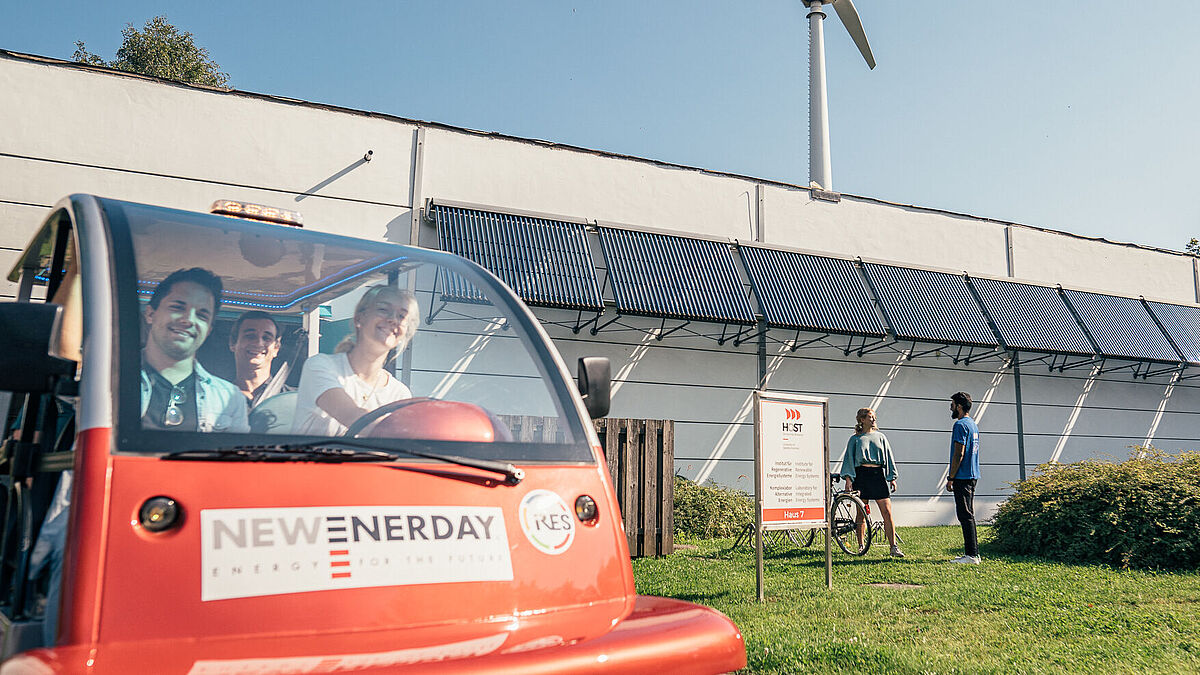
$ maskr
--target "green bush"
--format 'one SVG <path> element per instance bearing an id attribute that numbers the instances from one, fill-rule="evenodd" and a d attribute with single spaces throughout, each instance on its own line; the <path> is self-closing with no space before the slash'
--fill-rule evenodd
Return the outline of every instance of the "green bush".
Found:
<path id="1" fill-rule="evenodd" d="M 1116 462 L 1090 460 L 1068 464 L 1042 464 L 1029 479 L 1015 485 L 1017 492 L 999 507 L 992 530 L 993 542 L 1003 552 L 1037 555 L 1068 562 L 1101 562 L 1124 568 L 1159 568 L 1192 569 L 1200 567 L 1200 452 L 1186 452 L 1174 456 L 1151 447 L 1137 447 L 1128 461 Z"/>
<path id="2" fill-rule="evenodd" d="M 676 534 L 688 537 L 701 538 L 736 536 L 746 525 L 754 521 L 754 506 L 752 500 L 745 492 L 715 485 L 700 485 L 676 474 L 674 481 L 674 526 Z"/>

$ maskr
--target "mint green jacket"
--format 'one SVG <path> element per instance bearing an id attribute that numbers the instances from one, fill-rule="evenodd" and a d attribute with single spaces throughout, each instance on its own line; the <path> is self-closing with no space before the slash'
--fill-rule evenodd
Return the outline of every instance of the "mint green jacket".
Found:
<path id="1" fill-rule="evenodd" d="M 882 432 L 877 430 L 865 433 L 852 435 L 848 441 L 840 472 L 843 478 L 849 478 L 853 481 L 856 474 L 856 467 L 865 464 L 875 464 L 885 467 L 885 480 L 890 481 L 896 480 L 897 476 L 896 466 L 890 445 L 886 437 Z"/>

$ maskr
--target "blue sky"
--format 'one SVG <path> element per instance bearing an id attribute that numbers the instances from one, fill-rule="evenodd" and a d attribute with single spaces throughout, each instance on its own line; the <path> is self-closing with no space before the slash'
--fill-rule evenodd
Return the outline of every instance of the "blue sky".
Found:
<path id="1" fill-rule="evenodd" d="M 93 52 L 111 59 L 126 22 L 139 26 L 158 13 L 190 32 L 240 88 L 807 185 L 807 25 L 801 0 L 640 0 L 265 2 L 0 0 L 0 48 L 69 59 L 79 39 Z M 1102 0 L 1017 5 L 997 2 L 856 0 L 879 67 L 870 72 L 832 13 L 826 27 L 834 186 L 838 191 L 1178 250 L 1200 231 L 1200 39 L 1200 2 L 1131 3 Z"/>

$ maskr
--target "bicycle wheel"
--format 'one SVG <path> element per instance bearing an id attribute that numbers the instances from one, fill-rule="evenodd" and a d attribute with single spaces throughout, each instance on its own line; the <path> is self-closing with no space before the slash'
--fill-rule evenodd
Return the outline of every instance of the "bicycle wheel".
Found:
<path id="1" fill-rule="evenodd" d="M 790 529 L 786 531 L 788 537 L 795 546 L 803 548 L 811 545 L 815 537 L 816 529 L 798 530 L 794 529 Z"/>
<path id="2" fill-rule="evenodd" d="M 865 554 L 870 546 L 873 532 L 868 523 L 860 546 L 856 530 L 856 524 L 861 518 L 865 523 L 866 515 L 866 509 L 863 503 L 857 496 L 849 494 L 839 494 L 834 501 L 831 524 L 832 535 L 839 548 L 848 554 L 858 556 Z"/>

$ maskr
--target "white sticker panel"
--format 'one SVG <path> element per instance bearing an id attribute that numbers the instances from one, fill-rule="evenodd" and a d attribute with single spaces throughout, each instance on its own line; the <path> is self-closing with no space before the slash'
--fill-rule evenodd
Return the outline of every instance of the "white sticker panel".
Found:
<path id="1" fill-rule="evenodd" d="M 494 507 L 443 506 L 365 506 L 233 509 L 201 510 L 202 601 L 351 588 L 481 581 L 512 581 L 513 574 L 502 509 Z"/>
<path id="2" fill-rule="evenodd" d="M 826 455 L 825 402 L 801 400 L 796 397 L 776 398 L 774 392 L 764 392 L 757 396 L 758 481 L 760 487 L 761 521 L 765 527 L 824 526 L 826 514 Z"/>

